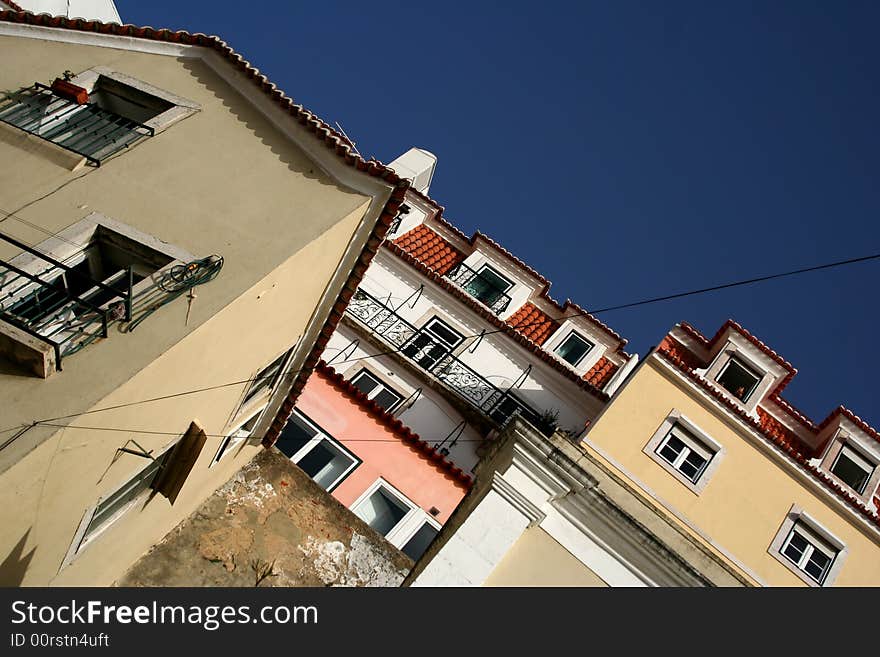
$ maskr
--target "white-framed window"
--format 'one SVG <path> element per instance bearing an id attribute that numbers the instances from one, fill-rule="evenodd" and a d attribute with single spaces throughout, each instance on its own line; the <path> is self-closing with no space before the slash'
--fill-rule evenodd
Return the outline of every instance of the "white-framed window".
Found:
<path id="1" fill-rule="evenodd" d="M 830 470 L 837 477 L 860 495 L 864 493 L 866 487 L 874 472 L 876 465 L 859 451 L 845 443 L 839 452 Z"/>
<path id="2" fill-rule="evenodd" d="M 657 454 L 689 480 L 696 483 L 713 457 L 714 453 L 680 427 L 676 426 L 671 430 L 655 450 Z"/>
<path id="3" fill-rule="evenodd" d="M 403 396 L 382 381 L 368 370 L 365 368 L 357 372 L 351 380 L 352 384 L 387 412 L 392 412 L 398 405 L 403 400 Z"/>
<path id="4" fill-rule="evenodd" d="M 269 393 L 275 389 L 283 374 L 285 368 L 293 354 L 295 347 L 292 347 L 277 357 L 269 364 L 263 368 L 253 376 L 241 403 L 240 408 L 244 408 L 248 403 L 262 395 Z"/>
<path id="5" fill-rule="evenodd" d="M 217 463 L 226 455 L 230 453 L 239 445 L 244 441 L 251 437 L 266 407 L 263 407 L 243 423 L 227 435 L 223 440 L 209 467 L 213 466 Z"/>
<path id="6" fill-rule="evenodd" d="M 571 331 L 567 337 L 554 349 L 555 353 L 572 366 L 577 367 L 594 346 L 593 344 L 575 331 Z"/>
<path id="7" fill-rule="evenodd" d="M 768 550 L 773 557 L 805 583 L 810 586 L 829 586 L 833 583 L 843 564 L 847 551 L 845 544 L 817 521 L 802 510 L 797 505 L 793 505 L 776 534 Z"/>
<path id="8" fill-rule="evenodd" d="M 734 356 L 730 357 L 719 373 L 715 380 L 721 386 L 742 402 L 747 402 L 763 377 Z"/>
<path id="9" fill-rule="evenodd" d="M 352 504 L 351 511 L 416 562 L 440 531 L 440 524 L 381 476 L 377 481 Z"/>
<path id="10" fill-rule="evenodd" d="M 168 447 L 157 456 L 152 458 L 130 478 L 113 491 L 99 498 L 97 502 L 85 512 L 62 564 L 62 568 L 69 563 L 95 539 L 137 503 L 151 488 L 173 452 L 173 445 Z"/>
<path id="11" fill-rule="evenodd" d="M 837 555 L 837 550 L 810 531 L 803 523 L 796 523 L 789 533 L 782 546 L 781 553 L 799 569 L 821 586 L 824 581 Z"/>
<path id="12" fill-rule="evenodd" d="M 321 487 L 330 492 L 345 480 L 362 461 L 334 439 L 303 413 L 295 408 L 277 441 L 275 446 L 301 468 Z"/>
<path id="13" fill-rule="evenodd" d="M 475 273 L 469 282 L 465 285 L 465 289 L 468 293 L 486 306 L 493 307 L 496 302 L 513 287 L 513 283 L 488 264 L 484 264 Z"/>
<path id="14" fill-rule="evenodd" d="M 693 492 L 698 494 L 706 487 L 714 472 L 718 468 L 724 452 L 723 447 L 693 422 L 676 410 L 672 410 L 652 436 L 643 449 L 644 453 Z"/>
<path id="15" fill-rule="evenodd" d="M 409 341 L 404 347 L 402 351 L 405 355 L 419 363 L 423 367 L 430 370 L 441 358 L 450 353 L 464 340 L 464 336 L 444 322 L 438 318 L 434 317 L 427 322 Z"/>

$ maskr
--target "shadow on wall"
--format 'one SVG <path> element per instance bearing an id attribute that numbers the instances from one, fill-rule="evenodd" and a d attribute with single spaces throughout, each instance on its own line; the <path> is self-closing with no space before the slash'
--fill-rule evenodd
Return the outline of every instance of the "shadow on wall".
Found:
<path id="1" fill-rule="evenodd" d="M 0 586 L 7 587 L 17 587 L 21 585 L 25 574 L 37 548 L 32 548 L 27 554 L 23 554 L 30 530 L 29 528 L 13 548 L 0 565 Z"/>
<path id="2" fill-rule="evenodd" d="M 325 185 L 333 186 L 342 191 L 351 191 L 339 185 L 325 174 L 296 146 L 279 130 L 272 127 L 267 118 L 242 97 L 239 92 L 225 82 L 205 63 L 198 59 L 186 58 L 177 58 L 183 68 L 191 73 L 194 78 L 206 89 L 210 92 L 240 121 L 292 171 L 310 179 L 315 180 Z M 252 93 L 259 94 L 264 93 L 255 86 Z"/>

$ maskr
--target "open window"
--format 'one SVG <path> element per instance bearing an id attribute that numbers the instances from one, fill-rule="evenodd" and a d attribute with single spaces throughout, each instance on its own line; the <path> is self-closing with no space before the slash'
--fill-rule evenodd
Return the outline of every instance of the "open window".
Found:
<path id="1" fill-rule="evenodd" d="M 722 369 L 716 378 L 716 382 L 738 399 L 743 402 L 747 402 L 761 380 L 762 376 L 743 363 L 735 357 L 731 357 Z"/>
<path id="2" fill-rule="evenodd" d="M 252 436 L 261 417 L 264 408 L 258 411 L 249 419 L 235 429 L 224 438 L 214 458 L 211 463 L 212 466 L 220 461 L 223 457 L 231 452 L 240 444 Z"/>
<path id="3" fill-rule="evenodd" d="M 295 347 L 291 348 L 278 356 L 270 363 L 259 371 L 253 376 L 244 396 L 240 407 L 244 408 L 252 401 L 269 393 L 277 386 L 292 355 Z"/>
<path id="4" fill-rule="evenodd" d="M 877 464 L 859 451 L 848 444 L 844 444 L 830 469 L 833 474 L 860 495 L 864 493 L 867 485 L 875 471 Z"/>
<path id="5" fill-rule="evenodd" d="M 383 382 L 377 377 L 366 369 L 362 369 L 351 379 L 351 383 L 384 410 L 390 412 L 394 410 L 403 399 L 402 395 Z"/>
<path id="6" fill-rule="evenodd" d="M 592 349 L 594 345 L 589 341 L 575 331 L 571 331 L 567 337 L 555 348 L 555 353 L 572 366 L 577 367 L 583 359 Z"/>
<path id="7" fill-rule="evenodd" d="M 345 480 L 362 461 L 339 443 L 301 412 L 295 408 L 275 445 L 275 446 L 301 468 L 321 487 L 330 492 Z"/>

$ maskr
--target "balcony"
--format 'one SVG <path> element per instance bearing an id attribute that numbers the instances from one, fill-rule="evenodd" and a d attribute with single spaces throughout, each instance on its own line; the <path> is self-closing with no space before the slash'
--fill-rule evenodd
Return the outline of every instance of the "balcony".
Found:
<path id="1" fill-rule="evenodd" d="M 51 88 L 36 82 L 33 86 L 11 94 L 0 101 L 0 120 L 79 155 L 98 167 L 102 160 L 127 147 L 143 137 L 155 133 L 152 128 L 102 108 L 96 103 L 79 103 L 57 95 Z"/>
<path id="2" fill-rule="evenodd" d="M 353 297 L 346 311 L 351 316 L 390 346 L 399 349 L 401 354 L 438 380 L 447 388 L 466 401 L 483 415 L 499 425 L 503 425 L 515 414 L 543 429 L 549 429 L 538 412 L 517 398 L 508 390 L 502 390 L 462 362 L 442 344 L 402 318 L 392 309 L 371 295 L 359 289 Z"/>
<path id="3" fill-rule="evenodd" d="M 499 287 L 500 282 L 491 277 L 476 271 L 463 263 L 459 263 L 446 274 L 447 278 L 467 292 L 473 297 L 488 307 L 494 314 L 499 315 L 506 311 L 510 305 L 512 299 L 503 288 Z"/>

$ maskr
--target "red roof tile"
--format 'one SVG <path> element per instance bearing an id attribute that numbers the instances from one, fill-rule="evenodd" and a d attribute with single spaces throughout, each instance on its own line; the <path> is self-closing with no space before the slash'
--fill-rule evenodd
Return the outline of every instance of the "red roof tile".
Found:
<path id="1" fill-rule="evenodd" d="M 767 439 L 827 488 L 831 490 L 851 507 L 872 523 L 876 527 L 880 528 L 880 514 L 859 499 L 825 472 L 820 470 L 809 461 L 817 452 L 802 442 L 794 432 L 786 427 L 762 408 L 758 408 L 759 419 L 755 419 L 708 382 L 694 372 L 692 368 L 680 355 L 687 350 L 680 345 L 678 350 L 671 348 L 671 344 L 678 344 L 668 336 L 657 348 L 656 353 L 671 363 L 698 385 Z M 854 418 L 861 427 L 872 435 L 875 439 L 880 440 L 879 433 L 845 408 L 839 407 L 820 425 L 815 428 L 816 433 L 838 415 L 842 415 L 850 419 Z"/>
<path id="2" fill-rule="evenodd" d="M 316 373 L 353 401 L 372 417 L 388 428 L 403 442 L 412 445 L 426 456 L 436 469 L 451 476 L 455 483 L 461 487 L 469 490 L 473 483 L 472 477 L 456 466 L 441 453 L 436 450 L 394 416 L 365 395 L 361 390 L 347 380 L 322 360 L 315 369 Z"/>
<path id="3" fill-rule="evenodd" d="M 620 367 L 603 356 L 582 378 L 598 389 L 602 389 Z"/>
<path id="4" fill-rule="evenodd" d="M 433 230 L 424 224 L 420 224 L 403 235 L 392 241 L 406 252 L 441 275 L 445 275 L 448 271 L 465 259 L 464 254 Z"/>
<path id="5" fill-rule="evenodd" d="M 558 323 L 532 303 L 527 302 L 505 321 L 522 335 L 538 345 L 542 345 L 550 335 L 554 333 L 559 327 Z"/>

